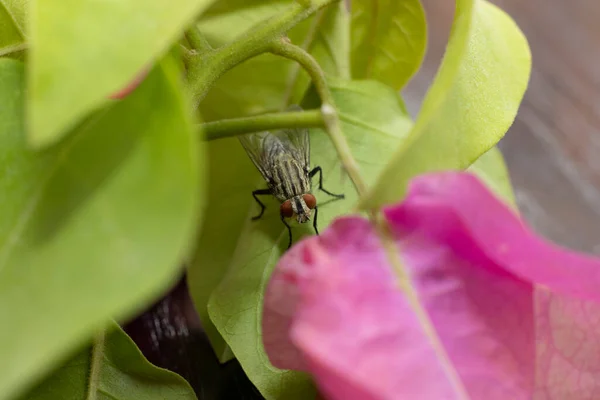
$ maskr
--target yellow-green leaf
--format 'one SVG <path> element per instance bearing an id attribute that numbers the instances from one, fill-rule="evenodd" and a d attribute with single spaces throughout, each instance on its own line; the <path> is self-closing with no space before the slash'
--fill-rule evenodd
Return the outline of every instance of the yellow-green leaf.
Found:
<path id="1" fill-rule="evenodd" d="M 23 117 L 25 86 L 23 64 L 9 59 L 0 59 L 0 193 L 0 322 L 0 399 L 8 399 L 25 389 L 112 318 L 126 317 L 148 304 L 177 278 L 197 225 L 200 194 L 199 153 L 201 149 L 197 134 L 189 114 L 189 104 L 184 97 L 178 65 L 174 58 L 168 56 L 149 75 L 139 88 L 124 100 L 97 112 L 60 144 L 44 151 L 34 151 L 27 146 Z"/>
<path id="2" fill-rule="evenodd" d="M 425 53 L 427 28 L 424 11 L 419 0 L 353 0 L 351 4 L 351 49 L 352 79 L 375 79 L 385 83 L 397 89 L 401 89 L 418 69 Z"/>
<path id="3" fill-rule="evenodd" d="M 146 0 L 141 2 L 134 0 L 105 1 L 89 0 L 37 0 L 31 12 L 31 34 L 30 63 L 28 67 L 28 139 L 34 146 L 43 146 L 56 142 L 88 114 L 108 101 L 108 96 L 124 87 L 140 72 L 167 51 L 183 30 L 213 0 Z"/>
<path id="4" fill-rule="evenodd" d="M 29 0 L 0 0 L 0 56 L 11 55 L 25 49 L 26 43 L 26 32 L 25 21 L 27 10 Z"/>
<path id="5" fill-rule="evenodd" d="M 143 355 L 136 345 L 116 323 L 111 322 L 106 332 L 97 336 L 91 346 L 87 346 L 54 371 L 31 391 L 21 398 L 21 400 L 81 400 L 85 399 L 142 400 L 197 400 L 193 390 L 183 378 L 172 372 L 152 365 Z"/>
<path id="6" fill-rule="evenodd" d="M 531 58 L 526 39 L 510 17 L 495 6 L 484 0 L 457 0 L 455 20 L 446 53 L 439 71 L 427 95 L 409 138 L 399 147 L 390 163 L 361 203 L 361 208 L 370 208 L 399 201 L 404 195 L 408 181 L 414 176 L 430 171 L 450 169 L 464 169 L 499 141 L 513 122 L 527 85 L 531 66 Z"/>
<path id="7" fill-rule="evenodd" d="M 469 167 L 468 171 L 472 172 L 478 176 L 496 195 L 512 207 L 516 208 L 516 200 L 512 188 L 509 174 L 502 154 L 497 147 L 494 147 L 486 152 Z"/>

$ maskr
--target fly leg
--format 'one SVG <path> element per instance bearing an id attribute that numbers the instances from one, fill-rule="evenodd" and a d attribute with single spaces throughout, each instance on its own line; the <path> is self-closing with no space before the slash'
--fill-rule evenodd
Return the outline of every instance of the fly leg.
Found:
<path id="1" fill-rule="evenodd" d="M 260 195 L 270 195 L 271 193 L 270 189 L 260 189 L 252 192 L 252 195 L 261 208 L 261 209 L 260 213 L 256 216 L 252 218 L 252 220 L 256 220 L 260 218 L 261 218 L 264 213 L 266 207 L 265 206 L 259 199 L 257 196 Z"/>
<path id="2" fill-rule="evenodd" d="M 288 231 L 289 238 L 288 249 L 291 248 L 292 242 L 292 234 L 290 225 L 289 225 L 285 219 L 285 218 L 282 214 L 281 219 L 281 220 L 286 227 Z"/>
<path id="3" fill-rule="evenodd" d="M 319 184 L 318 189 L 326 193 L 331 196 L 340 199 L 342 199 L 346 196 L 343 194 L 334 194 L 323 188 L 323 182 L 322 170 L 320 166 L 316 166 L 316 167 L 312 169 L 309 173 L 309 178 L 311 178 L 317 174 L 318 172 L 319 174 Z"/>
<path id="4" fill-rule="evenodd" d="M 317 227 L 317 222 L 318 208 L 316 205 L 314 208 L 314 213 L 313 226 L 315 231 L 318 236 L 319 234 Z"/>

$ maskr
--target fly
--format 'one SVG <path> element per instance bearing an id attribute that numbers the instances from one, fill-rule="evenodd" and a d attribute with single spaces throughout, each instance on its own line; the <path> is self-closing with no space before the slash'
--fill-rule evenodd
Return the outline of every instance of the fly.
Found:
<path id="1" fill-rule="evenodd" d="M 295 217 L 299 223 L 304 223 L 310 220 L 312 210 L 314 210 L 313 227 L 318 235 L 317 216 L 318 211 L 316 199 L 312 193 L 312 179 L 318 172 L 319 176 L 319 184 L 318 189 L 337 199 L 345 198 L 343 194 L 333 194 L 322 187 L 323 180 L 321 167 L 317 166 L 310 170 L 310 142 L 308 129 L 286 129 L 274 132 L 261 132 L 243 135 L 238 138 L 252 161 L 267 183 L 267 188 L 253 191 L 252 195 L 261 208 L 260 213 L 251 219 L 256 220 L 262 217 L 266 207 L 257 196 L 272 195 L 280 201 L 280 216 L 283 223 L 287 228 L 289 236 L 288 249 L 292 243 L 291 227 L 285 219 Z"/>

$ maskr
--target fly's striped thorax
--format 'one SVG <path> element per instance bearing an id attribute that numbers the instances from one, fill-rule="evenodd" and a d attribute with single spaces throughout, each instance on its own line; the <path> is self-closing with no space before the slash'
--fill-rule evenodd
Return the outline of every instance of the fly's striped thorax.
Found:
<path id="1" fill-rule="evenodd" d="M 273 163 L 271 171 L 272 173 L 273 184 L 271 188 L 273 195 L 281 201 L 284 201 L 296 196 L 300 196 L 311 191 L 311 184 L 307 173 L 295 159 L 285 154 L 281 154 Z"/>

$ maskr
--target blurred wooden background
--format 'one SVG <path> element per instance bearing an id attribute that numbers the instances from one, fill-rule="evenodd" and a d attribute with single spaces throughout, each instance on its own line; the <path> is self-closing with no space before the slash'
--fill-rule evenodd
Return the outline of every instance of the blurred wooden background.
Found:
<path id="1" fill-rule="evenodd" d="M 532 73 L 529 86 L 515 122 L 499 146 L 506 158 L 521 212 L 537 231 L 554 241 L 575 249 L 600 254 L 600 23 L 600 1 L 593 0 L 492 0 L 495 4 L 512 16 L 528 39 L 533 57 Z M 454 2 L 443 0 L 423 0 L 428 17 L 430 35 L 428 53 L 422 70 L 411 82 L 404 92 L 410 111 L 416 114 L 420 102 L 438 67 L 444 48 L 452 19 Z"/>

